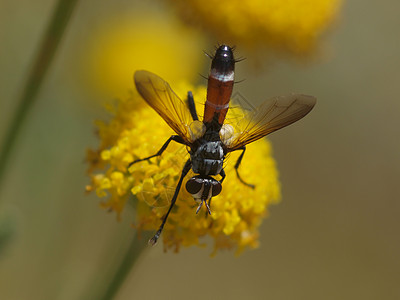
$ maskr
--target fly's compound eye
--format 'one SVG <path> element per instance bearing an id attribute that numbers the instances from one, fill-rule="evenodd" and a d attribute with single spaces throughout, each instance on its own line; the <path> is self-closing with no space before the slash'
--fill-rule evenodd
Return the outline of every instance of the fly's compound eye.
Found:
<path id="1" fill-rule="evenodd" d="M 222 189 L 222 187 L 221 183 L 217 181 L 213 181 L 212 184 L 212 195 L 213 197 L 216 196 L 221 193 Z"/>
<path id="2" fill-rule="evenodd" d="M 193 195 L 198 193 L 201 189 L 203 186 L 203 179 L 194 177 L 193 177 L 187 181 L 186 184 L 186 189 L 189 193 Z"/>

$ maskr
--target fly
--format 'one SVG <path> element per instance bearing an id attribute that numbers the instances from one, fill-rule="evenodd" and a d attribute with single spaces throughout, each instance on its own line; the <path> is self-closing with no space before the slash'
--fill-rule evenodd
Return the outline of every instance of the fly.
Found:
<path id="1" fill-rule="evenodd" d="M 170 213 L 175 203 L 185 177 L 191 169 L 196 175 L 186 182 L 186 189 L 198 203 L 197 214 L 204 204 L 209 215 L 211 212 L 211 198 L 217 196 L 222 191 L 222 183 L 226 176 L 223 166 L 225 156 L 229 153 L 238 150 L 242 151 L 235 164 L 234 168 L 241 183 L 250 188 L 255 188 L 252 184 L 245 182 L 241 177 L 238 170 L 246 149 L 246 145 L 295 122 L 309 113 L 316 103 L 316 99 L 311 96 L 295 94 L 277 97 L 266 101 L 262 104 L 245 119 L 240 120 L 235 133 L 232 126 L 224 123 L 228 110 L 234 82 L 234 70 L 236 61 L 233 54 L 233 49 L 226 45 L 220 45 L 212 58 L 210 74 L 208 78 L 207 95 L 204 111 L 204 116 L 201 122 L 198 117 L 192 93 L 188 91 L 186 104 L 175 94 L 167 82 L 151 72 L 141 70 L 135 72 L 134 79 L 137 90 L 142 97 L 164 120 L 173 129 L 177 135 L 172 135 L 164 144 L 157 153 L 151 156 L 133 161 L 129 166 L 161 155 L 172 141 L 188 146 L 190 157 L 186 162 L 183 168 L 168 210 L 157 232 L 148 242 L 154 246 L 160 236 Z M 221 175 L 221 180 L 214 179 L 215 175 Z"/>

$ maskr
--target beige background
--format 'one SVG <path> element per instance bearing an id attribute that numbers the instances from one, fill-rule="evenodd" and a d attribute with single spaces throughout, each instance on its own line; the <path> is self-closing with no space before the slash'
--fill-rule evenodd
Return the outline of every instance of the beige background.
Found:
<path id="1" fill-rule="evenodd" d="M 238 65 L 238 77 L 248 79 L 235 88 L 254 103 L 268 96 L 295 91 L 312 94 L 318 98 L 318 104 L 312 113 L 298 124 L 271 136 L 279 167 L 283 191 L 283 203 L 271 208 L 271 216 L 263 223 L 261 231 L 261 248 L 246 252 L 237 259 L 232 253 L 222 253 L 213 259 L 209 257 L 210 249 L 186 248 L 180 254 L 162 253 L 162 247 L 150 248 L 131 273 L 119 295 L 118 299 L 260 299 L 400 299 L 399 179 L 400 175 L 400 101 L 399 96 L 400 72 L 400 2 L 394 0 L 376 1 L 355 0 L 346 2 L 336 26 L 326 37 L 326 55 L 311 64 L 279 62 L 267 67 L 266 75 L 247 73 L 246 60 Z M 96 145 L 91 120 L 102 117 L 101 111 L 90 107 L 76 80 L 78 69 L 73 62 L 77 43 L 85 39 L 104 18 L 135 7 L 128 1 L 111 2 L 81 1 L 68 32 L 20 138 L 1 194 L 0 219 L 6 220 L 14 232 L 13 237 L 0 256 L 0 299 L 88 299 L 94 288 L 100 294 L 107 275 L 126 246 L 132 233 L 129 213 L 120 224 L 110 215 L 98 208 L 98 200 L 95 196 L 85 197 L 82 192 L 87 181 L 83 159 L 86 147 Z M 0 1 L 0 7 L 0 134 L 3 135 L 48 16 L 54 1 Z"/>

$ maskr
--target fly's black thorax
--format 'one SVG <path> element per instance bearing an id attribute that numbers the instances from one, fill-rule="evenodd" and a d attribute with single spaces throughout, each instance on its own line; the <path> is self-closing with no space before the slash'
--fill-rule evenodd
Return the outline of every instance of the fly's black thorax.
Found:
<path id="1" fill-rule="evenodd" d="M 206 131 L 203 136 L 194 143 L 190 153 L 191 154 L 192 168 L 195 173 L 202 175 L 216 175 L 220 173 L 222 169 L 223 165 L 224 154 L 223 145 L 220 139 L 219 133 L 221 126 L 218 122 L 215 115 L 214 118 L 209 122 L 205 123 Z"/>
<path id="2" fill-rule="evenodd" d="M 222 145 L 222 143 L 219 139 L 214 141 L 210 141 L 203 138 L 198 141 L 199 142 L 198 147 L 192 148 L 191 155 L 192 166 L 193 172 L 202 175 L 216 175 L 220 173 L 222 169 L 223 165 L 224 155 L 224 151 Z"/>

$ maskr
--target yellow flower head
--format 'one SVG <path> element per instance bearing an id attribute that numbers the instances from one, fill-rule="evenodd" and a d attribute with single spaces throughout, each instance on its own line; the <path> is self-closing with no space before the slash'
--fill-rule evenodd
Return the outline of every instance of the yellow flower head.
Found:
<path id="1" fill-rule="evenodd" d="M 133 225 L 139 230 L 147 230 L 156 231 L 168 209 L 170 201 L 185 162 L 189 156 L 185 147 L 172 141 L 162 156 L 137 163 L 128 168 L 129 162 L 155 154 L 163 144 L 174 132 L 155 111 L 144 102 L 136 91 L 129 99 L 119 100 L 115 105 L 108 108 L 114 117 L 108 122 L 97 122 L 98 131 L 101 142 L 98 149 L 90 151 L 88 156 L 91 182 L 87 189 L 96 191 L 97 195 L 105 199 L 102 203 L 103 207 L 114 211 L 119 215 L 128 201 L 134 201 L 137 215 Z M 198 205 L 184 187 L 187 180 L 194 174 L 189 172 L 184 181 L 177 200 L 161 235 L 165 249 L 179 250 L 180 246 L 205 245 L 206 241 L 203 237 L 210 236 L 214 241 L 214 254 L 218 249 L 236 248 L 237 254 L 247 247 L 254 248 L 258 246 L 259 228 L 262 218 L 266 216 L 268 205 L 277 202 L 280 197 L 280 187 L 275 162 L 271 155 L 270 143 L 264 139 L 249 145 L 239 170 L 243 178 L 257 187 L 252 189 L 242 184 L 235 175 L 234 166 L 239 154 L 232 152 L 225 162 L 225 171 L 227 176 L 224 182 L 221 194 L 212 198 L 211 207 L 212 214 L 207 216 L 205 207 L 197 214 L 195 213 Z M 195 99 L 200 101 L 205 100 L 206 90 L 203 86 L 195 88 L 183 82 L 175 91 L 183 100 L 188 90 L 192 91 Z M 227 120 L 234 118 L 235 109 L 228 111 Z M 199 102 L 198 109 L 202 107 Z"/>
<path id="2" fill-rule="evenodd" d="M 250 0 L 246 1 L 236 0 L 211 0 L 207 1 L 197 0 L 168 1 L 174 6 L 181 17 L 188 23 L 198 25 L 203 28 L 219 41 L 230 44 L 234 44 L 253 48 L 263 45 L 262 50 L 271 49 L 299 54 L 307 53 L 314 48 L 317 40 L 332 22 L 336 16 L 342 0 L 290 0 L 286 1 L 276 0 Z"/>

